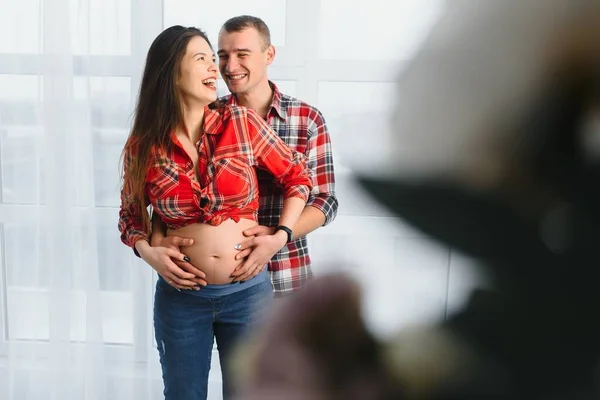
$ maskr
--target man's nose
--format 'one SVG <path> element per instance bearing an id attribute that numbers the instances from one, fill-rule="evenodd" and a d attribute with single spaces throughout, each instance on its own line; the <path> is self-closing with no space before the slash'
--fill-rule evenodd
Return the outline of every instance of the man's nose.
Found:
<path id="1" fill-rule="evenodd" d="M 230 57 L 227 62 L 226 67 L 226 71 L 229 72 L 233 72 L 239 67 L 239 63 L 237 59 L 234 57 Z"/>

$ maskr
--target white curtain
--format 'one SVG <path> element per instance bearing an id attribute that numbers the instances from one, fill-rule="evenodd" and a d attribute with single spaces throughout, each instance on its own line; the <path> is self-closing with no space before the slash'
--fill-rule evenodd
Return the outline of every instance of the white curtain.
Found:
<path id="1" fill-rule="evenodd" d="M 129 26 L 131 8 L 128 2 L 88 0 L 46 0 L 3 1 L 1 9 L 0 132 L 2 193 L 1 218 L 2 247 L 0 365 L 0 399 L 149 399 L 160 395 L 160 375 L 153 346 L 151 326 L 152 271 L 133 257 L 129 249 L 120 244 L 116 227 L 119 183 L 119 152 L 126 138 L 133 104 L 131 71 L 142 69 L 132 61 Z"/>
<path id="2" fill-rule="evenodd" d="M 196 25 L 207 31 L 215 46 L 219 26 L 230 16 L 248 13 L 262 17 L 271 28 L 277 56 L 269 74 L 282 90 L 319 107 L 328 121 L 334 146 L 340 210 L 335 223 L 309 236 L 315 273 L 325 273 L 332 259 L 341 260 L 349 272 L 360 278 L 366 292 L 366 317 L 377 332 L 391 333 L 404 323 L 434 319 L 444 315 L 453 296 L 451 267 L 456 261 L 447 248 L 432 248 L 420 237 L 365 197 L 353 184 L 351 162 L 367 130 L 372 153 L 386 147 L 385 124 L 364 125 L 369 116 L 385 121 L 393 99 L 394 81 L 403 62 L 409 59 L 438 15 L 445 0 L 405 0 L 394 6 L 386 0 L 348 2 L 343 0 L 232 0 L 222 4 L 185 0 L 0 0 L 0 399 L 19 400 L 162 399 L 162 383 L 152 331 L 153 273 L 120 242 L 117 227 L 119 196 L 119 156 L 127 135 L 146 52 L 152 40 L 165 27 L 173 24 Z M 208 395 L 213 400 L 221 399 L 218 361 L 214 355 Z M 377 276 L 357 267 L 371 263 L 383 273 Z M 389 304 L 403 304 L 401 314 L 396 307 Z M 377 159 L 376 153 L 360 159 Z M 227 92 L 220 80 L 220 94 Z M 402 284 L 401 294 L 394 282 Z"/>

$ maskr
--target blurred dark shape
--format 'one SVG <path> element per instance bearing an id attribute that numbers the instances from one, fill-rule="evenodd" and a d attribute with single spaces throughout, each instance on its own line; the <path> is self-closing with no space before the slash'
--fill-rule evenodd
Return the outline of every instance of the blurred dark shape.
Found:
<path id="1" fill-rule="evenodd" d="M 289 298 L 278 300 L 264 331 L 260 332 L 258 341 L 247 347 L 240 358 L 239 375 L 243 375 L 244 399 L 272 399 L 351 400 L 395 398 L 401 394 L 401 387 L 382 362 L 382 345 L 378 344 L 366 329 L 361 317 L 360 296 L 358 286 L 348 278 L 341 276 L 325 276 L 311 282 L 309 289 L 301 291 Z"/>
<path id="2" fill-rule="evenodd" d="M 492 275 L 494 290 L 476 290 L 466 307 L 438 326 L 402 332 L 390 343 L 375 344 L 353 312 L 357 307 L 354 292 L 341 290 L 350 283 L 328 278 L 290 299 L 285 312 L 274 317 L 254 357 L 255 366 L 250 393 L 266 393 L 275 386 L 283 398 L 304 384 L 312 390 L 306 399 L 342 399 L 343 385 L 369 399 L 405 398 L 428 399 L 600 399 L 600 324 L 596 321 L 600 312 L 600 87 L 600 0 L 508 0 L 479 2 L 453 1 L 417 56 L 399 79 L 397 104 L 392 125 L 396 146 L 385 174 L 360 176 L 359 181 L 370 194 L 418 229 L 437 240 L 475 258 Z M 302 385 L 289 381 L 290 374 L 280 356 L 288 347 L 298 354 L 297 375 L 303 377 Z M 336 351 L 329 351 L 333 336 L 343 343 Z M 274 353 L 272 338 L 278 337 Z M 301 318 L 291 310 L 302 310 Z"/>

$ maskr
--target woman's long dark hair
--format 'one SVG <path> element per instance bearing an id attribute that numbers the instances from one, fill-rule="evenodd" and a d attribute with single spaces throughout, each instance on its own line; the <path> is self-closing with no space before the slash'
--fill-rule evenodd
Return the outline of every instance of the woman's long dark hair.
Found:
<path id="1" fill-rule="evenodd" d="M 150 47 L 148 52 L 135 110 L 133 126 L 125 145 L 122 155 L 123 161 L 123 187 L 133 198 L 135 205 L 138 209 L 136 214 L 141 216 L 146 232 L 150 232 L 150 221 L 146 207 L 145 180 L 153 150 L 168 150 L 171 145 L 171 133 L 181 123 L 183 116 L 182 106 L 176 84 L 179 74 L 181 61 L 185 54 L 188 44 L 193 37 L 199 36 L 205 39 L 210 47 L 210 41 L 205 33 L 195 27 L 172 26 L 159 34 Z"/>

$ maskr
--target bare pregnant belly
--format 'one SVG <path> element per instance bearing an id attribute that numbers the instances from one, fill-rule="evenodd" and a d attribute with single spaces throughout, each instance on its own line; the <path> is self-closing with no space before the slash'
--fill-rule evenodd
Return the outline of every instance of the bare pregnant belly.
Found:
<path id="1" fill-rule="evenodd" d="M 257 222 L 242 218 L 237 224 L 233 219 L 229 219 L 217 226 L 199 223 L 192 224 L 179 229 L 166 231 L 168 236 L 178 236 L 186 238 L 192 238 L 194 242 L 193 246 L 182 247 L 181 252 L 188 256 L 192 264 L 206 274 L 206 280 L 208 284 L 222 284 L 232 282 L 230 276 L 234 269 L 244 261 L 234 259 L 235 255 L 239 252 L 233 247 L 239 243 L 250 238 L 243 235 L 243 230 L 256 226 Z"/>

